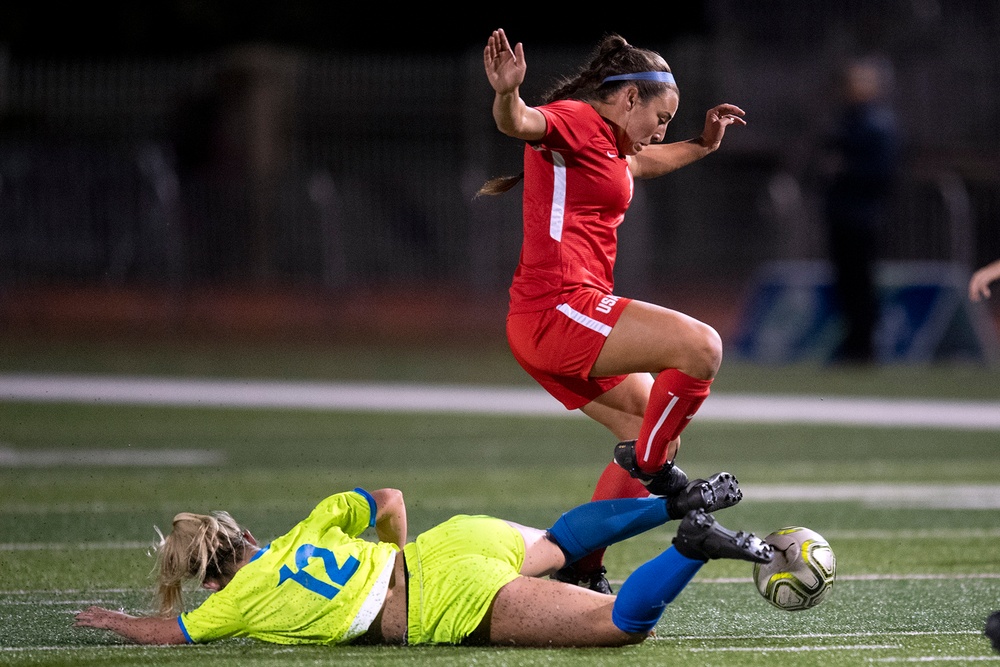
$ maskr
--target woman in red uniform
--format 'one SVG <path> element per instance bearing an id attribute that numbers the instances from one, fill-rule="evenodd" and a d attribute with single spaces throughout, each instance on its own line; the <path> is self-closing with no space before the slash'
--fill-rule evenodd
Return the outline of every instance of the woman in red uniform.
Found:
<path id="1" fill-rule="evenodd" d="M 633 195 L 633 178 L 653 178 L 673 171 L 716 151 L 729 125 L 745 125 L 741 108 L 723 103 L 708 111 L 701 136 L 687 141 L 663 144 L 666 128 L 677 112 L 680 95 L 669 66 L 658 53 L 634 47 L 615 34 L 602 40 L 590 62 L 550 94 L 544 106 L 528 106 L 518 93 L 526 72 L 523 44 L 511 46 L 502 29 L 490 36 L 483 55 L 486 74 L 495 92 L 493 115 L 500 132 L 525 142 L 523 175 L 491 180 L 482 187 L 481 194 L 503 193 L 523 178 L 523 242 L 520 260 L 510 290 L 507 336 L 515 358 L 544 388 L 569 409 L 577 409 L 608 428 L 620 441 L 593 494 L 595 500 L 656 494 L 668 496 L 692 484 L 673 463 L 679 444 L 679 435 L 706 397 L 722 360 L 721 338 L 712 327 L 676 311 L 613 294 L 613 270 L 617 249 L 617 232 Z M 597 590 L 609 590 L 601 564 L 604 552 L 596 552 L 560 577 L 577 580 Z M 716 476 L 706 483 L 706 493 L 730 494 L 730 501 L 718 500 L 718 508 L 740 500 L 730 477 Z"/>

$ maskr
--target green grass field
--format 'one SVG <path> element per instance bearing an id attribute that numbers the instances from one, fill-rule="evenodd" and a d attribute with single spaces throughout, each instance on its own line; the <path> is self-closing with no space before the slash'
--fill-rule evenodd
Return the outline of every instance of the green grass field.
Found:
<path id="1" fill-rule="evenodd" d="M 148 612 L 153 525 L 166 526 L 176 511 L 227 509 L 262 541 L 282 533 L 327 494 L 355 486 L 396 486 L 406 493 L 412 535 L 457 512 L 482 512 L 544 527 L 570 506 L 586 501 L 614 443 L 602 429 L 583 418 L 167 407 L 0 401 L 0 665 L 310 664 L 423 665 L 848 665 L 911 662 L 942 664 L 1000 661 L 982 634 L 985 617 L 1000 606 L 1000 464 L 1000 432 L 990 431 L 694 421 L 685 433 L 680 463 L 693 476 L 726 469 L 738 475 L 746 493 L 743 504 L 718 514 L 723 524 L 764 534 L 789 524 L 806 525 L 828 537 L 838 557 L 838 578 L 831 598 L 816 609 L 794 614 L 773 609 L 755 592 L 748 564 L 712 561 L 666 612 L 654 639 L 634 648 L 589 650 L 347 647 L 282 647 L 244 641 L 185 647 L 133 647 L 97 631 L 71 628 L 72 612 L 92 603 Z M 376 350 L 252 346 L 78 345 L 6 341 L 0 372 L 122 373 L 148 375 L 454 382 L 527 385 L 521 373 L 501 349 Z M 729 363 L 717 379 L 715 393 L 740 392 L 963 398 L 1000 402 L 997 370 L 965 367 L 860 369 L 758 368 Z M 670 543 L 671 525 L 609 549 L 607 563 L 613 580 L 618 581 Z M 775 490 L 806 483 L 818 492 L 798 501 L 777 497 Z M 171 452 L 191 453 L 191 461 L 169 458 Z"/>

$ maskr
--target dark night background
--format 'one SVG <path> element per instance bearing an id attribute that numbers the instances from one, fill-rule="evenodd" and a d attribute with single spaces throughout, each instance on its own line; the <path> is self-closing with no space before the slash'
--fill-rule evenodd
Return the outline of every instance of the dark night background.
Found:
<path id="1" fill-rule="evenodd" d="M 455 53 L 482 45 L 492 28 L 503 27 L 511 38 L 535 45 L 594 44 L 605 31 L 617 31 L 637 46 L 652 40 L 659 44 L 681 35 L 706 32 L 710 27 L 709 12 L 704 2 L 688 2 L 645 18 L 616 19 L 607 17 L 592 19 L 553 15 L 550 21 L 539 12 L 530 20 L 500 14 L 492 18 L 487 7 L 468 12 L 476 17 L 448 16 L 456 11 L 420 4 L 417 8 L 368 10 L 351 5 L 315 0 L 289 0 L 285 2 L 200 2 L 189 0 L 167 2 L 62 3 L 46 1 L 4 4 L 0 12 L 0 44 L 6 43 L 14 56 L 51 55 L 142 55 L 198 53 L 248 41 L 276 43 L 310 50 L 385 53 Z"/>
<path id="2" fill-rule="evenodd" d="M 531 103 L 611 31 L 663 54 L 679 76 L 683 103 L 669 137 L 683 140 L 701 131 L 704 110 L 725 100 L 747 109 L 748 128 L 728 134 L 719 154 L 637 189 L 616 268 L 616 284 L 625 292 L 708 320 L 733 336 L 759 276 L 791 259 L 801 271 L 823 270 L 826 250 L 818 199 L 827 169 L 819 153 L 839 109 L 836 75 L 850 58 L 877 54 L 892 65 L 891 97 L 906 137 L 902 174 L 879 258 L 920 277 L 947 283 L 947 296 L 961 302 L 970 271 L 1000 256 L 1000 7 L 996 0 L 839 0 L 832 2 L 709 0 L 597 8 L 426 4 L 351 4 L 312 0 L 276 2 L 173 0 L 70 3 L 40 0 L 0 4 L 0 330 L 66 330 L 68 309 L 91 331 L 101 307 L 131 330 L 201 328 L 197 294 L 288 292 L 314 314 L 334 294 L 360 294 L 352 318 L 333 306 L 315 317 L 322 335 L 371 319 L 373 290 L 407 305 L 416 289 L 461 300 L 496 333 L 520 241 L 520 196 L 476 200 L 475 191 L 487 177 L 517 172 L 521 147 L 498 134 L 489 112 L 491 97 L 479 55 L 491 31 L 499 27 L 525 46 L 529 72 L 522 94 Z M 283 329 L 291 319 L 287 308 L 264 303 L 252 311 Z M 206 308 L 225 330 L 231 308 Z M 977 310 L 1000 322 L 1000 299 Z M 441 319 L 454 331 L 451 311 Z"/>

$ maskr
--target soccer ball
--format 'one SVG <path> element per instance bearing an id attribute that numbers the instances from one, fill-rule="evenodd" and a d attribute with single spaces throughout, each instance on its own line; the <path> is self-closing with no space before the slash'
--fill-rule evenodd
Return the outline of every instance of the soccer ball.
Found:
<path id="1" fill-rule="evenodd" d="M 753 576 L 757 589 L 764 598 L 777 608 L 788 611 L 800 611 L 814 607 L 828 597 L 835 578 L 836 560 L 830 544 L 815 531 L 802 527 L 787 527 L 770 534 L 763 540 L 774 547 L 774 557 L 770 563 L 754 564 Z"/>

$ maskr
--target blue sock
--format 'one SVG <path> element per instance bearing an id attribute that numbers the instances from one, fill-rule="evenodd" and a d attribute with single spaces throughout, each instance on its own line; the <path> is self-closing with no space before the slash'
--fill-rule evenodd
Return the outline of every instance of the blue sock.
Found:
<path id="1" fill-rule="evenodd" d="M 666 500 L 652 496 L 644 498 L 630 498 L 595 501 L 583 504 L 564 513 L 548 531 L 551 538 L 560 546 L 567 556 L 567 563 L 572 563 L 595 551 L 666 523 L 669 519 Z"/>
<path id="2" fill-rule="evenodd" d="M 612 611 L 612 619 L 616 627 L 628 633 L 649 632 L 654 628 L 662 615 L 665 608 L 691 580 L 706 561 L 690 559 L 678 553 L 673 546 L 663 553 L 640 566 L 625 580 L 618 593 Z"/>

